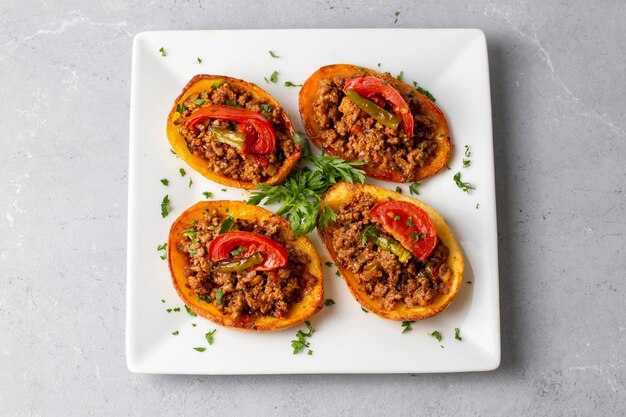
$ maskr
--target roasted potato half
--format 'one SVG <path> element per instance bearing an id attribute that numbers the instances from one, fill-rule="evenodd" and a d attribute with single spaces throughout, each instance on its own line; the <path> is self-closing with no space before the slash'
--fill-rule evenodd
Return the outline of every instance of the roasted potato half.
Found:
<path id="1" fill-rule="evenodd" d="M 452 149 L 449 130 L 444 114 L 425 94 L 386 73 L 379 73 L 370 69 L 347 64 L 338 64 L 321 67 L 306 80 L 299 93 L 299 109 L 307 134 L 316 145 L 327 153 L 349 161 L 361 160 L 367 163 L 362 167 L 369 177 L 397 182 L 410 182 L 432 176 L 446 166 Z"/>
<path id="2" fill-rule="evenodd" d="M 416 199 L 375 186 L 363 184 L 339 183 L 328 190 L 323 197 L 322 206 L 329 206 L 338 216 L 336 221 L 322 230 L 318 230 L 320 237 L 355 299 L 366 309 L 385 319 L 400 321 L 420 320 L 431 317 L 443 311 L 456 296 L 461 286 L 464 269 L 464 260 L 459 246 L 452 232 L 440 214 L 432 208 Z M 405 202 L 430 219 L 433 232 L 437 237 L 437 247 L 424 259 L 403 261 L 378 246 L 369 243 L 364 235 L 368 230 L 382 230 L 379 222 L 368 218 L 371 214 L 369 207 L 375 207 L 388 202 Z M 388 221 L 393 222 L 406 222 L 397 211 Z M 411 236 L 419 241 L 428 239 L 425 233 Z M 413 216 L 409 223 L 418 223 L 417 217 Z M 387 274 L 390 269 L 394 274 Z"/>
<path id="3" fill-rule="evenodd" d="M 252 83 L 226 76 L 201 74 L 193 77 L 175 100 L 167 120 L 166 132 L 173 151 L 191 167 L 207 178 L 224 185 L 253 190 L 256 183 L 272 185 L 283 181 L 301 156 L 301 148 L 293 142 L 294 128 L 287 113 L 271 95 Z"/>
<path id="4" fill-rule="evenodd" d="M 311 317 L 322 308 L 324 296 L 322 267 L 317 252 L 307 237 L 294 237 L 287 220 L 265 209 L 239 201 L 204 201 L 196 204 L 185 211 L 176 219 L 171 228 L 167 245 L 169 267 L 174 287 L 185 304 L 198 315 L 225 327 L 247 331 L 275 331 L 296 325 Z M 248 230 L 266 234 L 279 241 L 289 254 L 291 266 L 291 256 L 297 259 L 295 276 L 279 269 L 250 273 L 250 269 L 236 273 L 223 273 L 219 276 L 216 268 L 220 263 L 211 260 L 212 242 L 225 235 L 229 225 L 234 230 Z M 248 315 L 249 302 L 244 300 L 251 296 L 252 303 L 264 302 L 258 296 L 260 290 L 264 290 L 274 298 L 277 291 L 286 296 L 295 289 L 298 293 L 289 295 L 290 300 L 286 298 L 267 306 L 267 314 L 257 310 Z M 231 254 L 244 255 L 249 248 L 244 244 Z M 263 248 L 261 253 L 266 256 L 268 248 Z M 244 304 L 238 311 L 238 302 Z M 241 259 L 229 259 L 235 263 Z M 257 291 L 253 294 L 246 291 Z"/>

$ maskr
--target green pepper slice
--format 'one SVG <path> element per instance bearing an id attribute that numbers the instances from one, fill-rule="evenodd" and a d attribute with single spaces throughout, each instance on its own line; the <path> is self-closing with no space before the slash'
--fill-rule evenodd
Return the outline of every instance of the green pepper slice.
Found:
<path id="1" fill-rule="evenodd" d="M 234 147 L 238 149 L 243 149 L 245 142 L 246 138 L 245 134 L 238 132 L 232 131 L 224 128 L 218 127 L 211 127 L 210 130 L 211 134 L 211 138 L 216 141 L 227 144 Z"/>
<path id="2" fill-rule="evenodd" d="M 263 262 L 263 255 L 259 252 L 258 252 L 250 256 L 236 259 L 226 259 L 215 263 L 214 268 L 214 272 L 220 273 L 221 272 L 241 272 L 248 269 L 260 264 Z"/>
<path id="3" fill-rule="evenodd" d="M 400 125 L 401 119 L 399 116 L 384 109 L 375 103 L 369 100 L 364 98 L 352 89 L 346 92 L 346 96 L 360 109 L 371 116 L 385 126 L 395 130 Z"/>
<path id="4" fill-rule="evenodd" d="M 390 237 L 382 236 L 375 234 L 369 233 L 366 237 L 367 241 L 376 245 L 380 248 L 390 252 L 397 256 L 400 262 L 404 263 L 408 262 L 411 257 L 411 252 L 404 248 L 401 243 Z"/>

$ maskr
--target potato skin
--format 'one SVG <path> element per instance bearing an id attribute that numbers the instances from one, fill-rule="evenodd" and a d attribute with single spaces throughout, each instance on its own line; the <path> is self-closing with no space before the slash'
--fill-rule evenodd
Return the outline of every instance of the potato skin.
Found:
<path id="1" fill-rule="evenodd" d="M 318 87 L 320 80 L 337 76 L 345 78 L 360 75 L 370 75 L 381 79 L 390 84 L 403 95 L 408 95 L 412 92 L 421 102 L 426 110 L 425 114 L 437 120 L 437 128 L 435 134 L 438 145 L 436 156 L 430 164 L 416 169 L 410 181 L 414 181 L 432 176 L 444 168 L 450 156 L 452 149 L 447 121 L 442 111 L 427 97 L 414 88 L 387 74 L 382 74 L 373 70 L 348 64 L 335 64 L 322 67 L 312 74 L 305 82 L 299 93 L 299 110 L 307 134 L 317 147 L 322 148 L 320 137 L 320 125 L 315 122 L 313 104 L 317 96 Z M 378 179 L 396 182 L 410 182 L 402 173 L 394 170 L 384 170 L 369 164 L 359 168 L 364 170 L 368 176 Z M 326 153 L 345 159 L 344 155 L 330 149 L 323 148 Z"/>
<path id="2" fill-rule="evenodd" d="M 435 316 L 444 310 L 456 296 L 461 287 L 464 269 L 464 261 L 461 250 L 452 232 L 441 215 L 431 207 L 416 199 L 375 186 L 364 184 L 344 183 L 337 183 L 324 194 L 321 207 L 328 206 L 338 213 L 340 206 L 358 192 L 365 192 L 373 196 L 379 201 L 397 200 L 404 201 L 414 204 L 426 211 L 435 224 L 439 238 L 449 248 L 449 257 L 447 263 L 452 272 L 451 277 L 447 283 L 449 290 L 447 294 L 439 294 L 431 305 L 425 307 L 419 306 L 410 307 L 402 302 L 392 310 L 384 309 L 377 300 L 371 299 L 360 286 L 354 274 L 340 265 L 336 266 L 354 298 L 366 309 L 383 318 L 396 321 L 405 321 L 420 320 Z M 318 233 L 332 259 L 337 263 L 337 257 L 332 248 L 332 231 L 333 225 L 322 230 L 318 229 Z"/>
<path id="3" fill-rule="evenodd" d="M 253 84 L 242 80 L 226 76 L 199 74 L 191 79 L 176 99 L 168 116 L 166 128 L 167 136 L 172 148 L 180 158 L 184 160 L 189 166 L 205 177 L 218 183 L 228 186 L 246 189 L 256 189 L 254 182 L 236 180 L 208 169 L 202 157 L 191 153 L 184 138 L 178 131 L 178 127 L 173 122 L 181 115 L 175 111 L 177 106 L 183 103 L 189 95 L 205 90 L 210 90 L 214 83 L 225 80 L 232 85 L 236 85 L 247 91 L 251 96 L 268 101 L 271 105 L 279 109 L 282 115 L 282 120 L 288 135 L 293 138 L 295 131 L 289 117 L 277 100 L 264 90 Z M 280 184 L 284 180 L 301 156 L 301 148 L 296 144 L 296 152 L 289 157 L 285 159 L 274 175 L 263 183 L 270 185 Z"/>
<path id="4" fill-rule="evenodd" d="M 266 316 L 254 318 L 248 317 L 240 317 L 236 319 L 222 313 L 214 305 L 198 300 L 193 291 L 188 286 L 184 271 L 189 262 L 187 255 L 177 250 L 178 243 L 184 238 L 180 233 L 187 228 L 193 219 L 201 218 L 204 210 L 216 210 L 219 214 L 252 221 L 274 218 L 280 219 L 282 227 L 290 230 L 290 225 L 286 220 L 265 209 L 239 201 L 201 201 L 184 211 L 175 221 L 170 229 L 167 248 L 168 256 L 168 262 L 173 284 L 182 301 L 192 310 L 200 316 L 225 327 L 246 331 L 273 331 L 287 328 L 298 324 L 311 317 L 321 309 L 324 301 L 323 276 L 320 258 L 315 249 L 307 237 L 303 236 L 297 238 L 295 245 L 301 250 L 309 255 L 311 261 L 308 267 L 308 272 L 316 278 L 314 285 L 305 288 L 303 299 L 297 303 L 292 305 L 288 316 L 282 319 Z"/>

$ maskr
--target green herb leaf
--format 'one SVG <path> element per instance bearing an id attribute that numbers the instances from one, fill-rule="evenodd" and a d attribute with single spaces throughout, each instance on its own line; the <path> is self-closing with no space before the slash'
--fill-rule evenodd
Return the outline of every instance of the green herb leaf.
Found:
<path id="1" fill-rule="evenodd" d="M 226 188 L 222 188 L 221 190 L 222 192 L 226 192 L 228 190 Z"/>
<path id="2" fill-rule="evenodd" d="M 163 57 L 167 56 L 167 52 L 165 51 L 164 47 L 161 47 L 159 50 L 159 51 Z"/>
<path id="3" fill-rule="evenodd" d="M 228 216 L 222 223 L 218 232 L 218 234 L 222 234 L 227 232 L 231 230 L 233 228 L 234 224 L 234 220 L 232 216 Z"/>
<path id="4" fill-rule="evenodd" d="M 471 164 L 471 160 L 467 159 L 463 159 L 463 168 L 466 168 L 470 166 Z"/>
<path id="5" fill-rule="evenodd" d="M 228 106 L 238 108 L 242 108 L 242 106 L 241 106 L 234 101 L 230 100 L 226 100 L 225 105 Z"/>
<path id="6" fill-rule="evenodd" d="M 396 77 L 396 79 L 400 80 L 398 81 L 403 81 L 403 77 L 404 73 L 405 72 L 401 71 L 400 72 Z"/>
<path id="7" fill-rule="evenodd" d="M 415 182 L 409 186 L 409 190 L 411 195 L 419 195 L 420 193 L 418 188 L 421 184 L 422 183 L 415 181 L 417 182 Z"/>
<path id="8" fill-rule="evenodd" d="M 177 307 L 172 309 L 174 310 L 172 311 L 176 312 L 180 312 L 180 307 Z"/>
<path id="9" fill-rule="evenodd" d="M 202 63 L 202 59 L 199 57 L 197 57 L 197 61 L 200 65 Z"/>
<path id="10" fill-rule="evenodd" d="M 475 207 L 477 209 L 479 209 L 479 204 L 477 203 Z"/>
<path id="11" fill-rule="evenodd" d="M 332 299 L 327 299 L 324 301 L 324 305 L 327 306 L 331 306 L 335 304 L 335 301 Z"/>
<path id="12" fill-rule="evenodd" d="M 278 73 L 279 72 L 275 71 L 270 75 L 269 79 L 266 77 L 264 78 L 267 83 L 276 83 L 278 79 Z"/>
<path id="13" fill-rule="evenodd" d="M 193 181 L 191 177 L 189 180 L 188 186 L 190 189 L 193 183 Z"/>
<path id="14" fill-rule="evenodd" d="M 396 24 L 398 20 L 398 17 L 400 13 L 401 12 L 397 11 L 395 13 L 395 19 L 394 24 Z"/>
<path id="15" fill-rule="evenodd" d="M 300 87 L 304 84 L 295 84 L 290 81 L 286 81 L 284 84 L 285 87 Z"/>
<path id="16" fill-rule="evenodd" d="M 179 172 L 182 178 L 183 177 L 187 174 L 186 173 L 185 169 L 181 168 L 180 167 Z"/>
<path id="17" fill-rule="evenodd" d="M 227 82 L 225 81 L 227 80 L 223 79 L 216 82 L 211 85 L 211 89 L 214 89 L 219 87 L 225 83 Z"/>
<path id="18" fill-rule="evenodd" d="M 190 257 L 196 256 L 195 255 L 197 252 L 197 250 L 192 248 L 189 248 L 188 251 Z"/>
<path id="19" fill-rule="evenodd" d="M 161 204 L 161 212 L 162 218 L 164 218 L 169 214 L 170 210 L 170 205 L 169 196 L 166 194 L 163 198 Z"/>
<path id="20" fill-rule="evenodd" d="M 413 231 L 410 236 L 410 240 L 413 241 L 418 241 L 425 238 L 426 236 L 426 234 L 425 233 L 419 234 L 417 232 Z"/>
<path id="21" fill-rule="evenodd" d="M 407 225 L 410 227 L 413 227 L 414 225 L 414 223 L 412 217 L 408 217 L 407 221 Z"/>
<path id="22" fill-rule="evenodd" d="M 302 151 L 303 158 L 310 159 L 312 156 L 310 149 L 309 140 L 305 133 L 298 131 L 296 131 L 293 136 L 293 140 L 295 144 L 299 145 Z"/>
<path id="23" fill-rule="evenodd" d="M 205 334 L 205 337 L 209 345 L 213 345 L 214 340 L 213 335 L 215 334 L 216 330 L 217 329 L 214 329 Z"/>
<path id="24" fill-rule="evenodd" d="M 260 105 L 260 106 L 263 111 L 263 112 L 267 113 L 271 113 L 272 111 L 271 107 L 267 104 L 265 104 Z"/>
<path id="25" fill-rule="evenodd" d="M 169 184 L 169 180 L 165 178 L 163 178 L 159 181 L 165 186 L 168 186 Z"/>
<path id="26" fill-rule="evenodd" d="M 396 192 L 402 194 L 402 190 L 398 185 L 395 190 Z"/>
<path id="27" fill-rule="evenodd" d="M 163 261 L 164 260 L 167 258 L 167 254 L 166 250 L 167 246 L 167 243 L 163 243 L 165 244 L 159 245 L 157 246 L 157 250 L 160 251 L 164 251 L 164 253 L 160 255 L 160 257 Z"/>
<path id="28" fill-rule="evenodd" d="M 313 351 L 309 349 L 307 353 L 308 356 L 309 354 L 309 356 L 313 355 Z"/>
<path id="29" fill-rule="evenodd" d="M 341 275 L 339 271 L 336 271 L 335 274 L 336 276 L 341 277 Z"/>
<path id="30" fill-rule="evenodd" d="M 461 173 L 459 172 L 455 174 L 453 178 L 457 186 L 465 192 L 469 194 L 471 189 L 476 189 L 468 182 L 463 182 L 461 179 Z"/>
<path id="31" fill-rule="evenodd" d="M 208 295 L 200 296 L 196 293 L 195 292 L 196 299 L 200 301 L 206 302 L 207 303 L 211 303 L 212 301 L 212 297 Z"/>
<path id="32" fill-rule="evenodd" d="M 369 311 L 363 307 L 361 307 L 361 310 L 365 313 L 369 313 Z"/>
<path id="33" fill-rule="evenodd" d="M 199 352 L 203 352 L 207 349 L 203 347 L 194 347 L 193 349 Z"/>
<path id="34" fill-rule="evenodd" d="M 199 98 L 194 100 L 193 99 L 193 103 L 197 105 L 201 105 L 205 103 L 206 101 L 205 99 Z"/>
<path id="35" fill-rule="evenodd" d="M 433 102 L 437 101 L 436 100 L 432 94 L 427 90 L 426 90 L 419 86 L 418 85 L 416 82 L 413 82 L 414 85 L 417 90 L 418 91 L 422 94 L 426 96 L 428 98 Z"/>
<path id="36" fill-rule="evenodd" d="M 465 157 L 469 158 L 471 155 L 471 151 L 469 145 L 465 145 L 464 147 L 465 149 L 464 153 Z"/>
<path id="37" fill-rule="evenodd" d="M 212 197 L 214 196 L 212 192 L 205 191 L 203 192 L 202 193 L 206 199 L 214 198 Z"/>
<path id="38" fill-rule="evenodd" d="M 460 329 L 458 328 L 456 328 L 454 329 L 455 333 L 455 339 L 461 341 L 462 341 L 462 337 L 460 335 Z"/>
<path id="39" fill-rule="evenodd" d="M 220 288 L 216 291 L 215 298 L 215 299 L 218 305 L 222 305 L 222 302 L 223 292 L 222 288 Z"/>
<path id="40" fill-rule="evenodd" d="M 171 334 L 175 336 L 179 335 L 179 331 L 178 330 L 171 333 Z"/>
<path id="41" fill-rule="evenodd" d="M 173 309 L 169 308 L 165 310 L 168 312 L 166 313 L 170 313 L 173 311 L 171 310 Z"/>
<path id="42" fill-rule="evenodd" d="M 329 261 L 326 261 L 325 264 L 326 266 L 331 267 L 335 266 L 335 264 Z"/>
<path id="43" fill-rule="evenodd" d="M 442 340 L 442 336 L 440 332 L 436 330 L 431 333 L 428 334 L 438 340 L 440 342 Z"/>
<path id="44" fill-rule="evenodd" d="M 182 114 L 188 109 L 182 104 L 177 104 L 176 111 L 177 112 L 180 114 Z M 176 154 L 173 150 L 170 149 L 171 153 Z"/>
<path id="45" fill-rule="evenodd" d="M 240 245 L 229 253 L 233 256 L 240 256 L 244 249 L 244 247 Z"/>
<path id="46" fill-rule="evenodd" d="M 184 236 L 191 240 L 192 243 L 196 243 L 198 242 L 197 235 L 197 231 L 195 228 L 191 227 L 180 232 L 180 234 Z"/>
<path id="47" fill-rule="evenodd" d="M 399 221 L 401 218 L 401 216 L 397 215 L 395 215 L 393 219 L 395 221 Z"/>
<path id="48" fill-rule="evenodd" d="M 402 329 L 403 327 L 402 334 L 403 334 L 408 332 L 412 330 L 411 324 L 415 323 L 415 321 L 403 321 L 401 325 Z"/>
<path id="49" fill-rule="evenodd" d="M 377 230 L 376 225 L 372 224 L 372 225 L 367 226 L 364 230 L 361 235 L 361 245 L 366 245 L 368 241 L 368 236 L 377 237 L 379 236 L 379 234 Z"/>
<path id="50" fill-rule="evenodd" d="M 310 347 L 310 342 L 306 340 L 306 339 L 311 337 L 315 331 L 309 320 L 304 322 L 308 332 L 306 333 L 302 330 L 298 330 L 296 334 L 296 339 L 291 341 L 291 346 L 293 349 L 293 354 L 296 354 L 300 352 L 304 349 Z"/>
<path id="51" fill-rule="evenodd" d="M 185 304 L 185 306 L 184 304 L 185 309 L 189 315 L 193 317 L 197 317 L 197 314 L 192 310 Z"/>
<path id="52" fill-rule="evenodd" d="M 275 54 L 272 50 L 269 50 L 268 52 L 271 57 L 274 58 L 279 58 L 279 56 Z"/>
<path id="53" fill-rule="evenodd" d="M 324 206 L 322 210 L 321 211 L 319 221 L 318 220 L 320 230 L 322 230 L 327 227 L 333 222 L 337 220 L 337 215 L 332 209 L 330 206 Z"/>

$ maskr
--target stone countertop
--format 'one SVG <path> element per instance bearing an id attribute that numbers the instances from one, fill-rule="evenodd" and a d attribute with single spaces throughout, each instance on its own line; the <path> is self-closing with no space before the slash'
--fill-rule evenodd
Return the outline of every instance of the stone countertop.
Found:
<path id="1" fill-rule="evenodd" d="M 241 1 L 185 2 L 152 1 L 140 8 L 118 0 L 92 3 L 64 0 L 31 4 L 9 0 L 0 5 L 3 30 L 0 34 L 0 95 L 2 99 L 0 172 L 0 411 L 7 416 L 267 415 L 436 415 L 447 416 L 496 414 L 512 416 L 579 415 L 620 415 L 626 402 L 626 195 L 626 70 L 626 40 L 623 23 L 625 2 L 533 1 L 523 7 L 517 1 L 426 2 L 374 1 L 245 2 Z M 297 27 L 476 27 L 485 31 L 489 46 L 496 164 L 501 294 L 502 364 L 498 370 L 486 373 L 419 375 L 332 375 L 209 377 L 130 374 L 126 367 L 124 344 L 126 232 L 130 70 L 133 35 L 146 30 L 289 28 Z"/>

